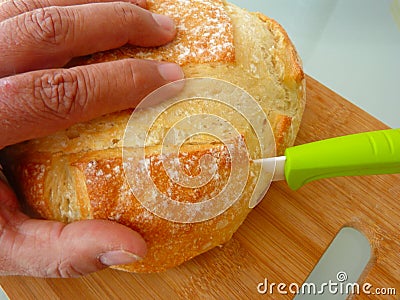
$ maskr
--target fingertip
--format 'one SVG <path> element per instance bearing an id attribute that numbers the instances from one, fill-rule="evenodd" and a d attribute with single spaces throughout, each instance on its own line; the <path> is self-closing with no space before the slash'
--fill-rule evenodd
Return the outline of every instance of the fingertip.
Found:
<path id="1" fill-rule="evenodd" d="M 105 253 L 115 251 L 124 251 L 137 259 L 145 257 L 147 250 L 146 242 L 140 234 L 132 229 L 116 222 L 105 220 L 87 220 L 77 222 L 88 226 L 87 234 L 95 236 L 95 242 L 98 243 L 100 253 L 96 257 Z"/>
<path id="2" fill-rule="evenodd" d="M 142 259 L 146 256 L 147 250 L 147 246 L 145 241 L 139 233 L 126 226 L 114 222 L 104 221 L 103 225 L 105 225 L 107 229 L 105 230 L 112 232 L 114 237 L 108 241 L 104 238 L 102 243 L 103 249 L 96 255 L 96 259 L 103 265 L 107 267 L 113 267 L 111 266 L 130 264 Z"/>
<path id="3" fill-rule="evenodd" d="M 158 65 L 158 71 L 163 79 L 167 81 L 175 81 L 180 80 L 184 78 L 184 73 L 182 69 L 178 64 L 172 63 L 162 63 Z"/>
<path id="4" fill-rule="evenodd" d="M 79 276 L 98 271 L 107 267 L 118 265 L 131 264 L 145 257 L 147 250 L 146 242 L 139 233 L 124 225 L 112 221 L 104 220 L 84 220 L 69 224 L 64 232 L 63 238 L 58 244 L 66 246 L 75 251 L 69 251 L 70 254 L 62 260 L 68 262 L 67 266 L 73 266 L 72 270 L 76 271 Z M 71 277 L 72 271 L 60 271 L 56 274 L 69 274 L 61 277 Z"/>
<path id="5" fill-rule="evenodd" d="M 156 23 L 165 30 L 172 33 L 175 33 L 176 29 L 175 22 L 169 17 L 168 16 L 154 13 L 153 12 L 152 16 Z"/>

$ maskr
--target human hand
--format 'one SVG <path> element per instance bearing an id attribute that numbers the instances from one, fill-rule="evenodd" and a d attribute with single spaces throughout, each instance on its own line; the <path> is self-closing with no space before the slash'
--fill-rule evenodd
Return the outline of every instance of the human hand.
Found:
<path id="1" fill-rule="evenodd" d="M 121 46 L 127 43 L 145 47 L 162 45 L 172 40 L 176 34 L 173 22 L 168 18 L 152 14 L 141 7 L 145 7 L 145 1 L 136 0 L 115 2 L 104 0 L 62 0 L 10 1 L 0 2 L 0 121 L 1 127 L 0 148 L 29 139 L 44 136 L 78 122 L 82 122 L 107 113 L 133 107 L 147 94 L 158 87 L 183 77 L 182 71 L 177 65 L 131 59 L 65 69 L 61 69 L 71 58 Z M 15 195 L 5 182 L 0 179 L 0 275 L 24 275 L 46 277 L 75 277 L 99 270 L 111 265 L 130 263 L 145 255 L 147 246 L 139 234 L 124 226 L 110 221 L 100 220 L 81 221 L 66 225 L 58 222 L 31 219 L 21 212 Z"/>

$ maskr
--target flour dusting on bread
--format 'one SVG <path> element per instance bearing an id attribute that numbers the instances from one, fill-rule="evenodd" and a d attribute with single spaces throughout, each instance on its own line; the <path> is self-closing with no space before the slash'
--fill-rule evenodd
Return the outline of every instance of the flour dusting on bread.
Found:
<path id="1" fill-rule="evenodd" d="M 98 54 L 93 57 L 93 61 L 97 61 L 100 59 L 119 59 L 125 57 L 133 57 L 143 59 L 154 59 L 164 61 L 172 61 L 182 65 L 190 63 L 206 63 L 222 61 L 228 62 L 235 60 L 235 52 L 233 34 L 233 28 L 231 19 L 224 6 L 224 1 L 218 0 L 172 0 L 158 1 L 152 0 L 147 2 L 148 9 L 154 12 L 170 16 L 175 21 L 177 29 L 177 35 L 174 41 L 164 46 L 153 48 L 152 49 L 128 46 L 123 47 L 120 51 L 114 51 Z"/>

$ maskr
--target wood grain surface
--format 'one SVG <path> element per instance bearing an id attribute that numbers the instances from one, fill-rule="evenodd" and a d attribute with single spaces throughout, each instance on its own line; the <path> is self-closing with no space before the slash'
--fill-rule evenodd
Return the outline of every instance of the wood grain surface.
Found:
<path id="1" fill-rule="evenodd" d="M 206 253 L 179 267 L 160 274 L 133 274 L 112 270 L 107 270 L 78 279 L 43 279 L 20 277 L 0 277 L 0 283 L 11 299 L 231 299 L 291 299 L 291 295 L 259 295 L 256 286 L 266 278 L 271 282 L 295 283 L 302 284 L 340 229 L 345 226 L 352 226 L 362 231 L 369 239 L 373 248 L 372 259 L 360 282 L 369 282 L 375 287 L 394 287 L 400 294 L 400 175 L 375 176 L 330 179 L 311 183 L 296 191 L 291 191 L 284 182 L 273 183 L 263 202 L 254 209 L 230 242 Z M 307 91 L 307 105 L 302 125 L 296 143 L 300 144 L 348 134 L 388 128 L 385 125 L 331 91 L 308 76 Z M 388 296 L 375 299 L 397 299 Z M 360 295 L 353 298 L 363 299 L 368 297 Z"/>

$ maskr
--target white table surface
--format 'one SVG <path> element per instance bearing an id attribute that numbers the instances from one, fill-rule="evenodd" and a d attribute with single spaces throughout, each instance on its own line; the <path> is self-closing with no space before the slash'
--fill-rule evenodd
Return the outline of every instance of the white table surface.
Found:
<path id="1" fill-rule="evenodd" d="M 259 11 L 276 20 L 285 28 L 295 45 L 303 61 L 305 71 L 310 75 L 325 85 L 382 121 L 392 127 L 400 128 L 400 0 L 245 0 L 231 0 L 231 2 L 252 11 Z"/>

